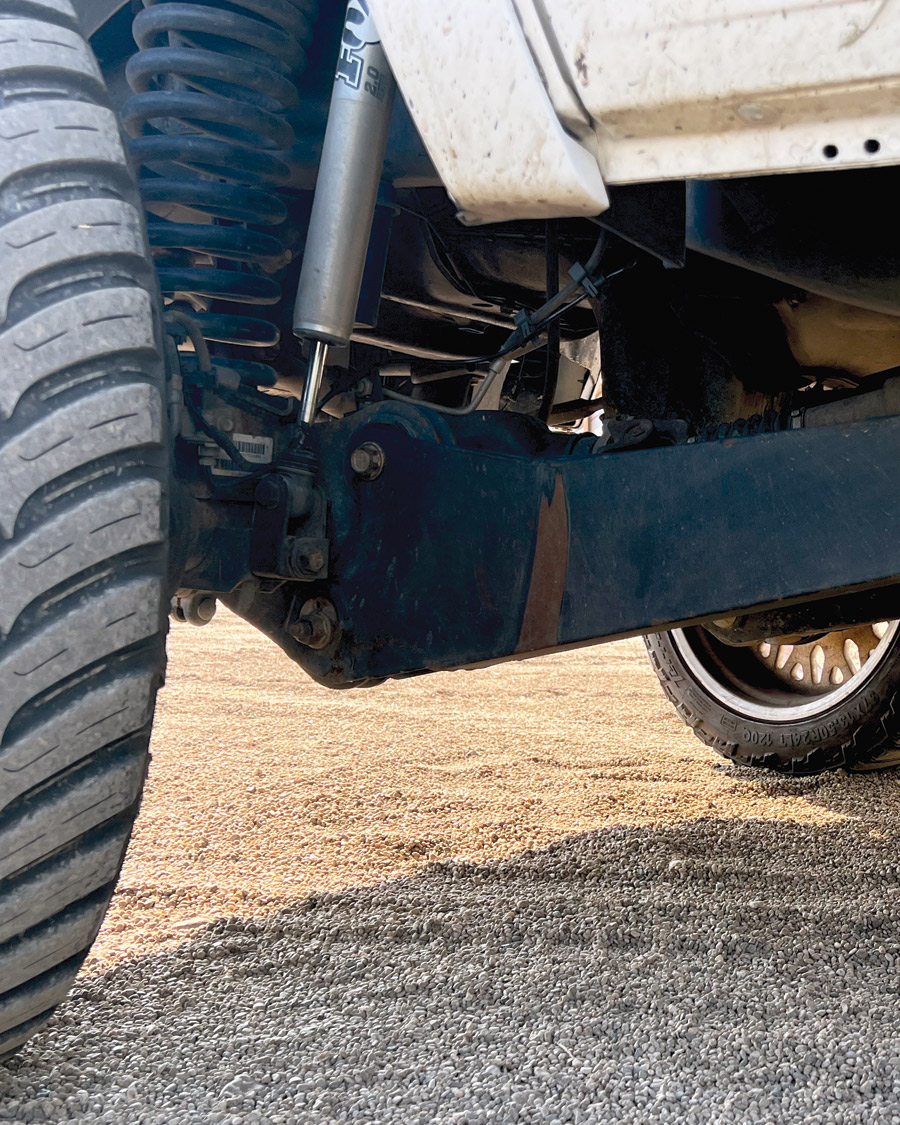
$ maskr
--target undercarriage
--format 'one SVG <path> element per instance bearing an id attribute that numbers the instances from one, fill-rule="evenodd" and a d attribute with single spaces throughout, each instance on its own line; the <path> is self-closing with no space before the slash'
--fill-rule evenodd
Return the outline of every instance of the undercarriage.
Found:
<path id="1" fill-rule="evenodd" d="M 395 84 L 366 6 L 290 2 L 276 11 L 236 5 L 226 21 L 216 4 L 149 4 L 132 23 L 137 54 L 127 44 L 131 13 L 115 5 L 84 10 L 139 171 L 150 243 L 165 302 L 175 483 L 170 571 L 175 619 L 205 625 L 220 600 L 260 628 L 321 683 L 340 687 L 536 654 L 612 638 L 696 625 L 725 648 L 784 651 L 788 639 L 814 646 L 802 684 L 792 660 L 793 691 L 822 693 L 818 639 L 843 652 L 844 633 L 893 618 L 898 597 L 888 464 L 899 407 L 900 307 L 892 249 L 879 236 L 894 196 L 897 167 L 607 185 L 599 215 L 486 222 L 458 212 Z"/>
<path id="2" fill-rule="evenodd" d="M 9 0 L 0 14 L 0 356 L 0 574 L 6 591 L 0 633 L 0 1055 L 24 1042 L 64 995 L 104 916 L 140 797 L 168 619 L 205 626 L 221 602 L 260 629 L 321 685 L 340 688 L 482 665 L 642 634 L 665 692 L 697 736 L 735 762 L 793 773 L 889 767 L 900 757 L 900 511 L 895 468 L 900 433 L 900 263 L 891 239 L 900 146 L 893 138 L 893 73 L 882 78 L 882 122 L 858 110 L 876 62 L 842 33 L 843 5 L 786 5 L 780 19 L 820 20 L 834 40 L 835 78 L 788 83 L 726 114 L 715 88 L 702 98 L 647 71 L 647 104 L 603 118 L 597 83 L 603 52 L 565 56 L 574 3 L 543 24 L 527 0 L 450 4 L 433 57 L 455 52 L 462 77 L 426 80 L 411 45 L 436 34 L 420 8 L 304 0 L 146 0 L 137 12 L 112 0 Z M 771 27 L 742 17 L 737 22 L 754 51 L 768 50 Z M 734 32 L 710 17 L 706 55 Z M 671 88 L 678 100 L 664 112 L 649 97 Z"/>
<path id="3" fill-rule="evenodd" d="M 897 412 L 878 384 L 900 360 L 900 338 L 889 249 L 873 255 L 871 237 L 894 192 L 895 169 L 610 188 L 611 208 L 597 217 L 462 226 L 399 99 L 385 119 L 386 166 L 369 173 L 373 234 L 360 249 L 342 243 L 327 260 L 340 265 L 300 336 L 292 314 L 326 120 L 331 59 L 355 58 L 339 6 L 286 5 L 281 42 L 266 77 L 244 72 L 241 57 L 260 48 L 238 15 L 209 50 L 216 6 L 149 6 L 134 22 L 139 53 L 123 55 L 124 8 L 98 30 L 106 72 L 143 173 L 140 182 L 184 398 L 172 407 L 181 520 L 174 565 L 182 607 L 220 596 L 258 624 L 322 682 L 344 684 L 513 656 L 858 590 L 886 587 L 858 604 L 868 620 L 892 606 L 889 524 L 872 459 L 882 429 L 864 423 Z M 352 286 L 354 256 L 362 279 L 348 339 L 328 346 L 311 427 L 302 420 L 312 331 Z M 852 520 L 846 510 L 846 471 L 829 480 L 827 465 L 843 464 L 860 456 L 868 479 L 855 478 Z M 312 646 L 302 640 L 305 604 L 332 606 Z M 695 568 L 693 552 L 714 549 L 746 565 Z M 348 204 L 324 169 L 319 194 L 335 212 Z M 843 219 L 824 234 L 821 219 L 838 205 Z M 809 543 L 831 544 L 818 569 Z M 527 624 L 540 602 L 541 628 Z M 757 553 L 759 581 L 748 578 Z"/>

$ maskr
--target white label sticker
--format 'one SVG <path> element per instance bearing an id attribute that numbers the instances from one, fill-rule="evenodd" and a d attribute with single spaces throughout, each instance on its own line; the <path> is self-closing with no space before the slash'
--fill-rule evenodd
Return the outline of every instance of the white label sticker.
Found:
<path id="1" fill-rule="evenodd" d="M 273 439 L 269 437 L 239 433 L 234 433 L 229 435 L 237 450 L 248 461 L 254 464 L 267 464 L 273 460 Z M 206 443 L 203 448 L 201 463 L 208 467 L 213 475 L 238 476 L 244 475 L 242 470 L 235 468 L 234 464 L 217 445 Z"/>

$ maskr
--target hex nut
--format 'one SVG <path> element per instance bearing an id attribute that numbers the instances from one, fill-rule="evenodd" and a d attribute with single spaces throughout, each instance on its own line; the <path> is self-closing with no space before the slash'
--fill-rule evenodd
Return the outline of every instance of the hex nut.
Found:
<path id="1" fill-rule="evenodd" d="M 313 649 L 323 649 L 333 642 L 338 633 L 338 617 L 334 606 L 325 598 L 308 599 L 302 606 L 298 615 L 288 626 L 287 630 L 295 640 Z"/>

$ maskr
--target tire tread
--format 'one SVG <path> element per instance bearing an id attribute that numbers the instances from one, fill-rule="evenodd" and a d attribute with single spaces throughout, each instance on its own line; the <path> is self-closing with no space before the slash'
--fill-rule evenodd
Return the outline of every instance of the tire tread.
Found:
<path id="1" fill-rule="evenodd" d="M 168 491 L 160 305 L 138 194 L 96 59 L 81 35 L 69 0 L 5 0 L 0 18 L 0 247 L 5 267 L 0 285 L 0 581 L 6 593 L 0 611 L 0 1057 L 14 1050 L 39 1028 L 65 996 L 100 926 L 120 868 L 141 794 L 155 694 L 162 680 L 167 601 L 166 554 Z"/>
<path id="2" fill-rule="evenodd" d="M 710 696 L 684 666 L 668 633 L 658 633 L 644 638 L 651 664 L 665 694 L 683 721 L 701 742 L 735 764 L 771 770 L 793 776 L 806 776 L 842 768 L 852 772 L 867 772 L 890 768 L 900 764 L 900 647 L 896 646 L 886 654 L 884 672 L 872 680 L 871 701 L 860 715 L 844 708 L 831 717 L 834 733 L 815 733 L 826 724 L 820 719 L 795 727 L 790 724 L 771 727 L 772 743 L 768 746 L 748 741 L 742 734 L 744 727 L 753 727 L 758 735 L 767 733 L 765 724 L 744 721 L 728 712 L 724 704 Z M 797 744 L 780 744 L 781 735 L 795 732 Z"/>

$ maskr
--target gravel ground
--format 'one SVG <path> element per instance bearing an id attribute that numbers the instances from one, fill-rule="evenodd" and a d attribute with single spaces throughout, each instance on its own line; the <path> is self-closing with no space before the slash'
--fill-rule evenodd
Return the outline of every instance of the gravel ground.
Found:
<path id="1" fill-rule="evenodd" d="M 664 702 L 637 641 L 476 672 L 423 678 L 363 692 L 331 694 L 301 679 L 279 651 L 224 613 L 208 629 L 175 631 L 147 795 L 117 899 L 75 995 L 0 1077 L 0 1121 L 156 1123 L 294 1123 L 670 1122 L 900 1123 L 900 916 L 897 880 L 900 782 L 895 774 L 785 781 L 733 770 L 692 740 Z"/>

